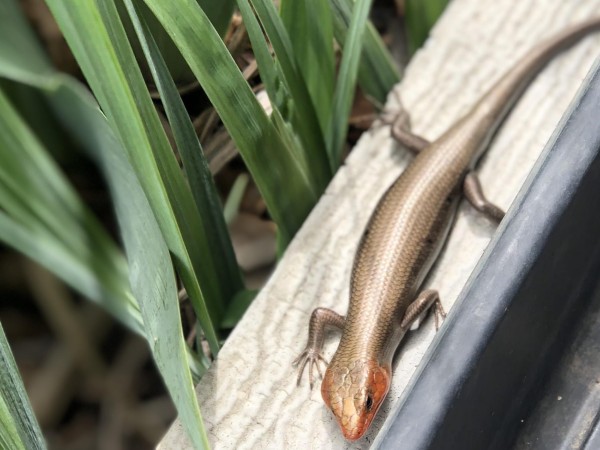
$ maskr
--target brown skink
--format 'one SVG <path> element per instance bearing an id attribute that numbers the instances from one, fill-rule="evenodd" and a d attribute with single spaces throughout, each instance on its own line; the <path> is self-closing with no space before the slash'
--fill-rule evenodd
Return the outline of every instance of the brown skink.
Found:
<path id="1" fill-rule="evenodd" d="M 433 307 L 437 326 L 438 318 L 445 315 L 436 290 L 418 291 L 443 246 L 462 193 L 477 210 L 500 222 L 504 212 L 485 199 L 473 169 L 500 123 L 525 87 L 554 55 L 573 44 L 589 32 L 600 29 L 600 17 L 572 27 L 538 45 L 496 83 L 466 115 L 434 142 L 430 143 L 409 133 L 404 125 L 407 121 L 400 119 L 392 128 L 393 136 L 417 154 L 416 158 L 384 194 L 371 217 L 356 253 L 351 280 L 350 304 L 346 318 L 326 308 L 316 308 L 310 318 L 308 344 L 294 363 L 299 365 L 298 383 L 307 364 L 312 389 L 314 365 L 321 376 L 320 362 L 326 362 L 321 353 L 327 325 L 342 329 L 342 336 L 336 352 L 327 368 L 321 387 L 323 399 L 335 416 L 347 440 L 356 440 L 366 432 L 390 387 L 392 358 L 401 340 L 414 323 Z"/>

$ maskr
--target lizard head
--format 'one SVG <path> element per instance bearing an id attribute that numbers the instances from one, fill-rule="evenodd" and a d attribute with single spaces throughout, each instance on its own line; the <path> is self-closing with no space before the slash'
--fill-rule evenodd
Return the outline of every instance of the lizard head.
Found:
<path id="1" fill-rule="evenodd" d="M 323 399 L 336 418 L 346 439 L 353 441 L 360 438 L 366 432 L 389 390 L 391 377 L 391 368 L 379 365 L 378 361 L 370 360 L 355 360 L 348 364 L 336 364 L 335 358 L 327 370 L 322 383 L 321 390 Z"/>

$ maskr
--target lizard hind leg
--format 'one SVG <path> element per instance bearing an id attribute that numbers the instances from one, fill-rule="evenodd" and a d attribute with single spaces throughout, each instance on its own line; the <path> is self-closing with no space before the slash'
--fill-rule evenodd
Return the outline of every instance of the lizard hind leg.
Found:
<path id="1" fill-rule="evenodd" d="M 482 213 L 492 220 L 499 222 L 503 219 L 505 213 L 502 209 L 489 201 L 485 196 L 479 179 L 475 172 L 469 172 L 466 176 L 463 185 L 463 190 L 466 198 L 476 210 Z"/>
<path id="2" fill-rule="evenodd" d="M 423 149 L 430 145 L 429 141 L 415 134 L 410 131 L 410 119 L 408 113 L 404 110 L 400 110 L 391 125 L 391 134 L 393 138 L 407 149 L 413 153 L 416 154 L 420 153 Z"/>
<path id="3" fill-rule="evenodd" d="M 399 326 L 404 330 L 414 330 L 418 328 L 429 311 L 433 308 L 436 330 L 439 330 L 440 321 L 447 317 L 440 300 L 438 291 L 430 289 L 421 292 L 418 296 L 408 307 Z"/>
<path id="4" fill-rule="evenodd" d="M 393 94 L 398 102 L 394 112 L 390 110 L 384 112 L 381 116 L 384 124 L 391 125 L 391 136 L 399 143 L 414 154 L 417 154 L 425 148 L 430 145 L 429 141 L 411 132 L 410 115 L 403 105 L 397 90 L 393 90 Z"/>

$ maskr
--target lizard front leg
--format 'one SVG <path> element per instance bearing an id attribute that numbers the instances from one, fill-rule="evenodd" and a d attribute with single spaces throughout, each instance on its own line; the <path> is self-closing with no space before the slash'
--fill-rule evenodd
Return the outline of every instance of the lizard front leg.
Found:
<path id="1" fill-rule="evenodd" d="M 293 362 L 293 366 L 299 366 L 297 383 L 299 386 L 306 365 L 309 364 L 309 380 L 311 390 L 314 384 L 313 367 L 315 365 L 321 379 L 323 376 L 319 363 L 323 362 L 326 366 L 328 363 L 322 355 L 322 349 L 324 342 L 326 326 L 331 326 L 343 330 L 345 322 L 345 317 L 338 314 L 333 310 L 319 307 L 313 310 L 309 324 L 308 340 L 305 348 L 302 352 Z"/>

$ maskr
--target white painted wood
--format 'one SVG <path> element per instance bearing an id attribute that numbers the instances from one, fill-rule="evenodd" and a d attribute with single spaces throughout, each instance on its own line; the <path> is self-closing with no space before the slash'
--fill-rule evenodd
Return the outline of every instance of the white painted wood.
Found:
<path id="1" fill-rule="evenodd" d="M 224 346 L 217 361 L 196 389 L 212 446 L 216 449 L 272 449 L 368 448 L 391 407 L 398 399 L 434 336 L 433 321 L 428 319 L 421 329 L 408 337 L 395 361 L 393 386 L 369 433 L 355 444 L 345 442 L 332 416 L 325 407 L 320 396 L 319 385 L 310 393 L 305 377 L 302 387 L 296 388 L 296 373 L 290 363 L 304 347 L 309 313 L 320 304 L 344 314 L 347 308 L 351 266 L 360 235 L 378 199 L 412 158 L 391 141 L 389 127 L 380 125 L 365 133 L 290 246 L 276 271 Z M 412 117 L 413 130 L 432 140 L 457 120 L 504 71 L 540 39 L 570 24 L 600 13 L 600 0 L 537 0 L 516 2 L 511 0 L 453 0 L 423 49 L 412 60 L 401 84 L 395 88 Z M 488 197 L 505 209 L 509 207 L 600 50 L 600 35 L 587 39 L 552 62 L 528 90 L 500 131 L 480 166 L 481 179 Z M 496 229 L 463 202 L 447 245 L 426 284 L 439 290 L 445 308 L 449 311 Z M 191 448 L 179 423 L 175 422 L 159 446 L 160 450 Z M 327 341 L 325 353 L 329 359 L 337 346 L 337 335 Z M 391 94 L 387 107 L 393 110 L 397 99 Z"/>

